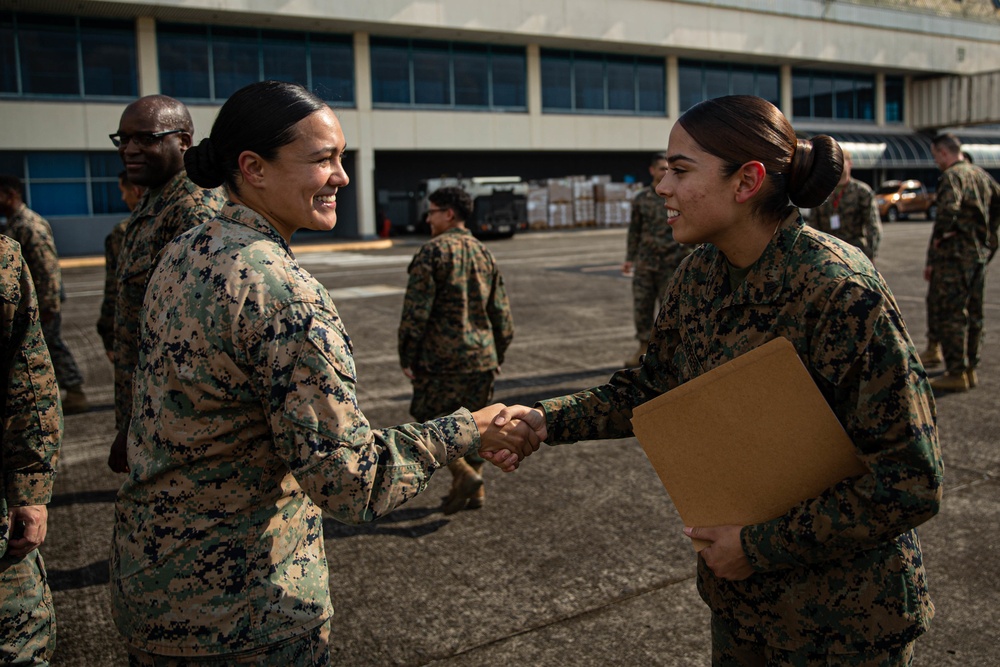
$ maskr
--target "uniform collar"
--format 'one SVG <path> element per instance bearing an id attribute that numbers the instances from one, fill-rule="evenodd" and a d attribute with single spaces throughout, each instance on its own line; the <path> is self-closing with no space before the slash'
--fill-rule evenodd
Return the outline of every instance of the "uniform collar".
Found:
<path id="1" fill-rule="evenodd" d="M 281 245 L 290 256 L 294 257 L 292 250 L 277 230 L 265 218 L 255 211 L 244 205 L 227 200 L 217 216 L 228 221 L 248 228 L 265 236 L 269 239 Z"/>

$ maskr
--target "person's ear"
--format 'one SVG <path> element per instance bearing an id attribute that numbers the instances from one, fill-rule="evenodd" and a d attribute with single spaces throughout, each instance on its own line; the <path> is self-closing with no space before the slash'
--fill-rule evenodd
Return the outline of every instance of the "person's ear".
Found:
<path id="1" fill-rule="evenodd" d="M 266 163 L 258 154 L 252 151 L 243 151 L 238 158 L 238 165 L 243 181 L 253 187 L 262 187 L 265 179 Z"/>
<path id="2" fill-rule="evenodd" d="M 741 166 L 736 175 L 738 178 L 735 195 L 737 203 L 745 203 L 754 197 L 761 190 L 766 178 L 766 170 L 761 162 L 757 161 L 750 161 Z"/>
<path id="3" fill-rule="evenodd" d="M 186 131 L 178 133 L 181 153 L 185 152 L 191 148 L 193 144 L 193 139 L 192 134 Z"/>

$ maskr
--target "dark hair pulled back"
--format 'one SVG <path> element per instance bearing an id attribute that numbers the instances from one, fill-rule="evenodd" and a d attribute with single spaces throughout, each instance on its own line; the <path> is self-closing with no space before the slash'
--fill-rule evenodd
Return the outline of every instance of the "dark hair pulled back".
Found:
<path id="1" fill-rule="evenodd" d="M 782 218 L 789 214 L 792 207 L 814 207 L 825 201 L 836 186 L 843 172 L 843 155 L 839 144 L 830 136 L 820 135 L 807 140 L 797 138 L 791 124 L 773 104 L 756 96 L 734 95 L 707 100 L 691 108 L 680 117 L 679 124 L 705 151 L 724 161 L 724 175 L 732 175 L 749 161 L 762 162 L 767 174 L 765 186 L 754 207 L 754 213 L 770 219 Z"/>
<path id="2" fill-rule="evenodd" d="M 199 186 L 209 188 L 225 184 L 231 192 L 238 193 L 239 155 L 245 151 L 252 151 L 266 160 L 274 159 L 279 149 L 295 140 L 294 125 L 311 114 L 328 107 L 326 103 L 303 87 L 297 84 L 269 80 L 248 85 L 235 92 L 220 109 L 209 136 L 185 152 L 184 161 L 189 178 Z"/>

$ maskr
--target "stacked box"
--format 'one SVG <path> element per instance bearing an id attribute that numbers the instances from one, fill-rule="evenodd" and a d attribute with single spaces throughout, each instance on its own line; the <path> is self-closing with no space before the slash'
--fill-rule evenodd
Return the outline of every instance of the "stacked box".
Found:
<path id="1" fill-rule="evenodd" d="M 556 202 L 554 203 L 550 201 L 548 205 L 548 223 L 550 228 L 562 228 L 571 227 L 574 221 L 573 216 L 573 207 L 572 203 L 566 202 Z"/>
<path id="2" fill-rule="evenodd" d="M 573 197 L 573 191 L 569 179 L 549 179 L 547 182 L 547 195 L 549 203 L 568 203 L 572 201 Z"/>
<path id="3" fill-rule="evenodd" d="M 583 181 L 574 180 L 572 183 L 573 197 L 573 208 L 574 222 L 576 226 L 585 227 L 590 227 L 595 226 L 594 189 L 594 183 L 589 180 Z"/>
<path id="4" fill-rule="evenodd" d="M 632 206 L 630 200 L 617 200 L 615 201 L 597 201 L 595 204 L 595 210 L 596 224 L 601 227 L 621 227 L 626 226 L 630 223 Z"/>
<path id="5" fill-rule="evenodd" d="M 630 200 L 628 184 L 620 183 L 605 182 L 596 184 L 594 188 L 594 199 L 598 202 L 612 202 L 617 201 Z"/>
<path id="6" fill-rule="evenodd" d="M 548 228 L 548 189 L 544 186 L 531 185 L 529 188 L 526 206 L 527 210 L 527 220 L 529 228 L 534 230 Z"/>

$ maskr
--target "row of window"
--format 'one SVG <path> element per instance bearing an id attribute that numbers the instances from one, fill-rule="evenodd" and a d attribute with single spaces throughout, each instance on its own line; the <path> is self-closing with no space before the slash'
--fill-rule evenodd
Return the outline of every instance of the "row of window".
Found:
<path id="1" fill-rule="evenodd" d="M 298 82 L 337 106 L 355 106 L 353 42 L 351 36 L 202 25 L 159 23 L 157 27 L 158 61 L 162 92 L 187 102 L 220 103 L 244 85 L 266 78 Z M 137 94 L 135 26 L 130 22 L 30 14 L 0 11 L 0 97 L 134 98 Z M 511 111 L 527 110 L 527 69 L 525 48 L 375 37 L 370 40 L 372 103 L 376 108 L 424 108 Z M 664 115 L 666 95 L 665 59 L 549 49 L 540 50 L 543 112 Z M 875 119 L 875 76 L 795 69 L 792 77 L 793 117 L 871 121 Z M 682 111 L 701 101 L 726 94 L 754 94 L 779 104 L 780 74 L 778 67 L 680 60 L 678 78 Z M 886 121 L 902 122 L 903 77 L 885 77 Z"/>
<path id="2" fill-rule="evenodd" d="M 115 214 L 127 215 L 129 211 L 121 199 L 117 176 L 122 169 L 122 162 L 117 152 L 12 152 L 0 152 L 0 173 L 18 175 L 24 183 L 26 205 L 44 217 L 77 216 Z"/>

